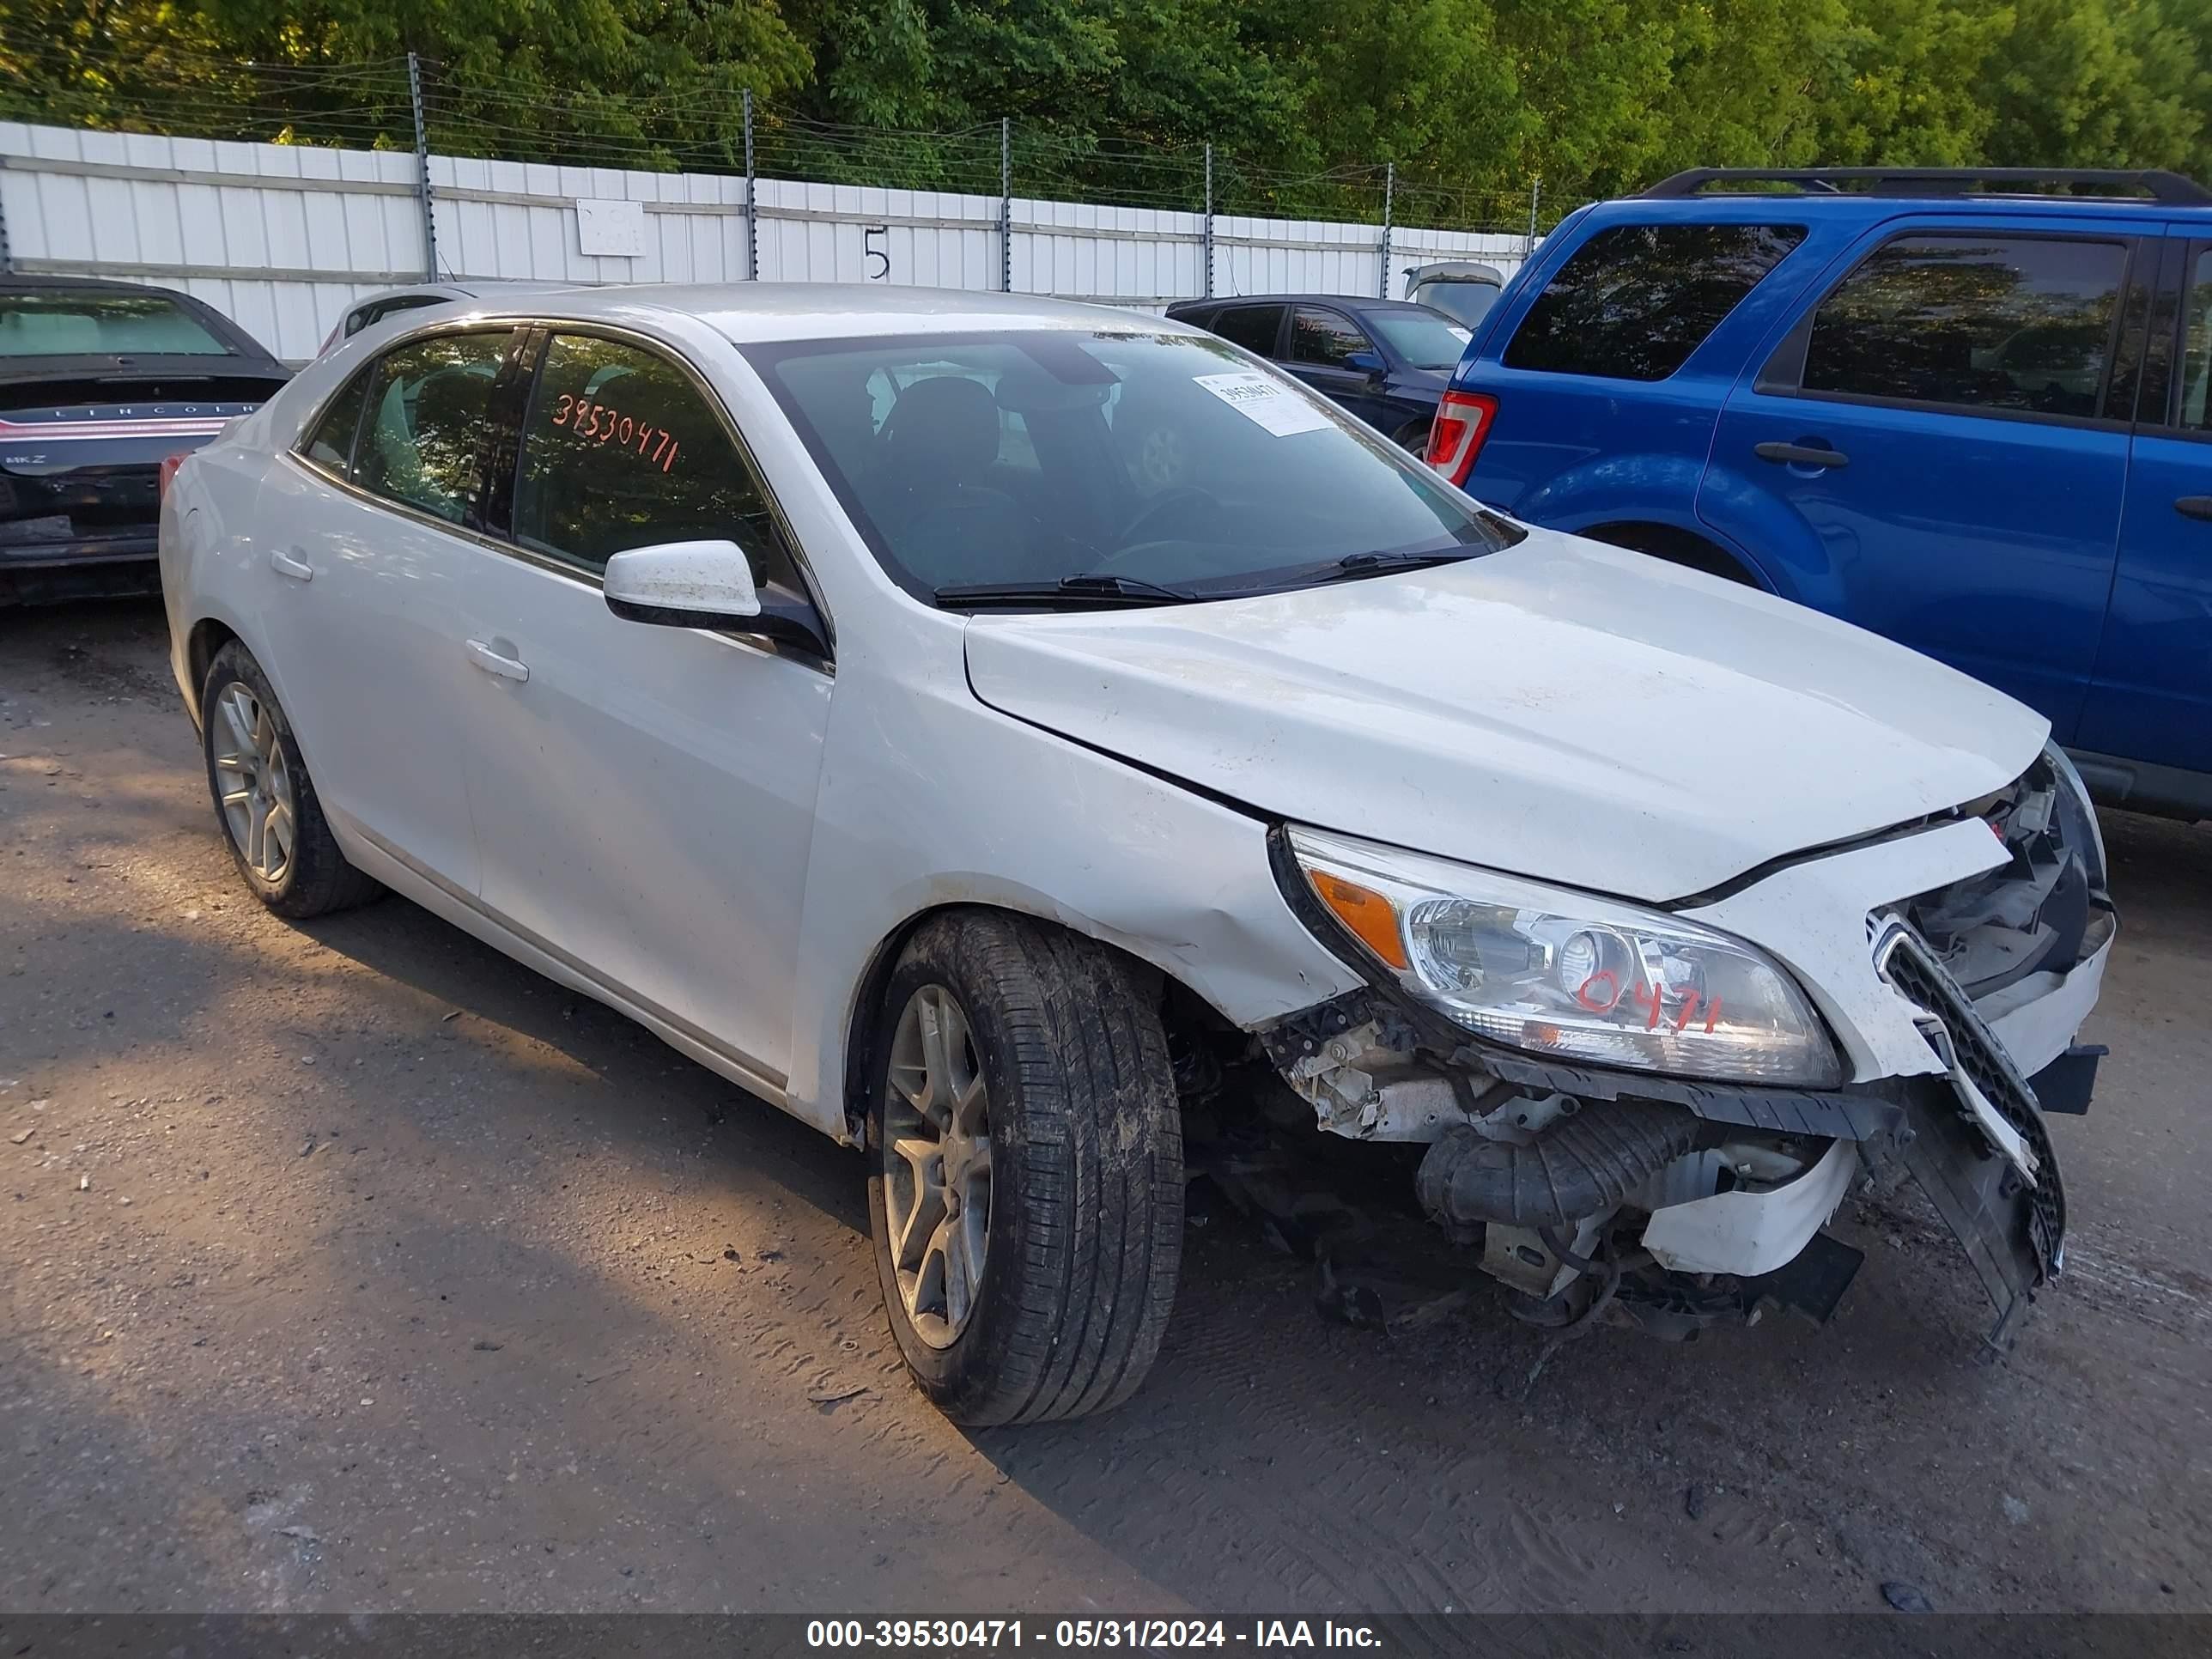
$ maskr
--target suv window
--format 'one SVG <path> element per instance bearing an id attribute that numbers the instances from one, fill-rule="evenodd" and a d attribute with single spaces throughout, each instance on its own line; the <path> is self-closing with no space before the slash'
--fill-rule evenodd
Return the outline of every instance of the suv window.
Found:
<path id="1" fill-rule="evenodd" d="M 374 371 L 374 367 L 362 370 L 330 404 L 307 443 L 303 452 L 307 459 L 343 477 L 348 471 L 362 410 L 366 404 L 369 383 Z"/>
<path id="2" fill-rule="evenodd" d="M 487 430 L 490 393 L 513 332 L 503 330 L 440 336 L 396 348 L 379 360 L 370 378 L 367 421 L 354 459 L 354 480 L 368 489 L 457 524 L 466 520 L 476 504 L 480 479 L 479 449 Z"/>
<path id="3" fill-rule="evenodd" d="M 1361 330 L 1339 313 L 1303 306 L 1293 313 L 1289 360 L 1298 363 L 1337 368 L 1349 368 L 1347 359 L 1355 353 L 1374 351 L 1373 344 Z"/>
<path id="4" fill-rule="evenodd" d="M 2179 425 L 2184 428 L 2198 431 L 2212 430 L 2212 410 L 2208 410 L 2208 391 L 2212 391 L 2212 249 L 2198 252 L 2185 311 Z"/>
<path id="5" fill-rule="evenodd" d="M 1259 356 L 1273 359 L 1276 354 L 1284 307 L 1279 305 L 1228 307 L 1217 315 L 1211 325 L 1211 331 Z"/>
<path id="6" fill-rule="evenodd" d="M 2124 243 L 2025 236 L 1948 234 L 1901 236 L 1875 251 L 1827 295 L 1814 317 L 1802 381 L 1805 391 L 1911 402 L 2073 416 L 2095 416 L 2128 253 Z"/>
<path id="7" fill-rule="evenodd" d="M 1741 301 L 1805 236 L 1802 225 L 1617 225 L 1595 233 L 1553 275 L 1518 327 L 1504 355 L 1505 367 L 1644 380 L 1670 376 Z"/>
<path id="8" fill-rule="evenodd" d="M 615 552 L 659 544 L 696 539 L 732 539 L 749 554 L 757 581 L 795 585 L 790 560 L 765 495 L 714 407 L 688 374 L 659 353 L 597 336 L 556 333 L 547 345 L 525 422 L 514 507 L 514 534 L 522 544 L 598 571 Z"/>

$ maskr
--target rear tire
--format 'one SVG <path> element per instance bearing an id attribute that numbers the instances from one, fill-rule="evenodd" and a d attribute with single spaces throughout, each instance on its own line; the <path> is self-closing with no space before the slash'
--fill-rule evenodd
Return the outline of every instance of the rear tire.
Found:
<path id="1" fill-rule="evenodd" d="M 267 678 L 250 653 L 234 639 L 216 652 L 204 681 L 200 704 L 204 754 L 217 819 L 240 874 L 262 903 L 281 915 L 301 920 L 354 907 L 379 896 L 385 889 L 347 861 L 327 823 L 297 742 Z"/>
<path id="2" fill-rule="evenodd" d="M 955 1422 L 974 1426 L 1067 1419 L 1111 1407 L 1133 1394 L 1154 1360 L 1171 1310 L 1182 1243 L 1183 1181 L 1180 1119 L 1163 1026 L 1119 957 L 1098 944 L 1008 913 L 967 909 L 927 921 L 908 944 L 890 977 L 871 1054 L 869 1141 L 871 1227 L 890 1328 L 912 1374 L 933 1402 Z"/>

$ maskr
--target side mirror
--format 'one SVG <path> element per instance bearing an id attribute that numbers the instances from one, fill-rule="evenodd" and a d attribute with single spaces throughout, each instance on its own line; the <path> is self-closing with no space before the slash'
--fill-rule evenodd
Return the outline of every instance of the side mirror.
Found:
<path id="1" fill-rule="evenodd" d="M 700 540 L 658 544 L 618 552 L 608 559 L 603 576 L 603 592 L 610 610 L 624 619 L 641 623 L 695 628 L 746 628 L 762 616 L 763 607 L 748 558 L 734 541 Z"/>
<path id="2" fill-rule="evenodd" d="M 1387 364 L 1380 354 L 1371 350 L 1362 350 L 1351 353 L 1345 360 L 1346 366 L 1352 370 L 1373 376 L 1382 375 L 1387 372 Z"/>

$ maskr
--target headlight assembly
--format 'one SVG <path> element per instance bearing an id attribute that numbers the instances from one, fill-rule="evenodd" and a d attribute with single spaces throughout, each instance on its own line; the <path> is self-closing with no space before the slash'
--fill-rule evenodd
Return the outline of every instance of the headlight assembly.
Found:
<path id="1" fill-rule="evenodd" d="M 2043 757 L 2055 777 L 2059 792 L 2058 810 L 2064 845 L 2081 851 L 2092 890 L 2104 890 L 2108 884 L 2108 866 L 2100 824 L 2086 785 L 2066 751 L 2054 741 L 2047 744 Z"/>
<path id="2" fill-rule="evenodd" d="M 1288 843 L 1316 898 L 1411 995 L 1476 1034 L 1511 1047 L 1571 1060 L 1703 1079 L 1825 1088 L 1843 1080 L 1840 1059 L 1818 1015 L 1788 974 L 1748 943 L 1676 916 L 1308 829 L 1290 829 Z"/>

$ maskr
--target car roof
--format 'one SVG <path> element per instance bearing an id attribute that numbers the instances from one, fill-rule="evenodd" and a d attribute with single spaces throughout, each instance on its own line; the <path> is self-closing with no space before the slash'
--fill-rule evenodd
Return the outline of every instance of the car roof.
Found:
<path id="1" fill-rule="evenodd" d="M 1330 293 L 1309 292 L 1225 295 L 1177 301 L 1168 308 L 1171 316 L 1198 307 L 1261 303 L 1286 304 L 1296 303 L 1323 304 L 1358 311 L 1408 311 L 1433 313 L 1436 308 L 1409 301 Z"/>
<path id="2" fill-rule="evenodd" d="M 697 320 L 738 344 L 805 340 L 873 337 L 897 334 L 956 334 L 1007 329 L 1095 331 L 1105 325 L 1196 332 L 1186 325 L 1132 308 L 1060 301 L 1043 296 L 861 283 L 783 283 L 744 282 L 715 284 L 640 284 L 566 289 L 526 306 L 501 307 L 499 289 L 484 295 L 492 315 L 511 311 L 553 321 L 638 323 L 682 316 Z"/>
<path id="3" fill-rule="evenodd" d="M 1470 281 L 1494 286 L 1502 286 L 1505 279 L 1504 273 L 1492 264 L 1478 261 L 1456 260 L 1437 262 L 1407 269 L 1405 275 L 1416 283 L 1440 281 Z"/>
<path id="4" fill-rule="evenodd" d="M 156 294 L 166 297 L 188 300 L 191 297 L 176 289 L 158 285 L 105 278 L 65 276 L 36 276 L 14 274 L 0 276 L 0 294 L 61 290 L 88 293 Z"/>
<path id="5" fill-rule="evenodd" d="M 400 295 L 436 295 L 457 300 L 495 297 L 500 294 L 554 291 L 584 286 L 571 280 L 526 278 L 468 278 L 397 285 L 374 291 L 355 302 L 356 307 Z"/>
<path id="6" fill-rule="evenodd" d="M 1693 167 L 1663 179 L 1641 193 L 1642 200 L 1711 199 L 1712 195 L 1771 197 L 1780 190 L 1809 199 L 1991 204 L 2004 210 L 2025 205 L 2065 210 L 2078 206 L 2212 210 L 2212 190 L 2185 175 L 2163 168 L 2034 167 L 1957 167 L 1850 166 L 1802 167 Z"/>

